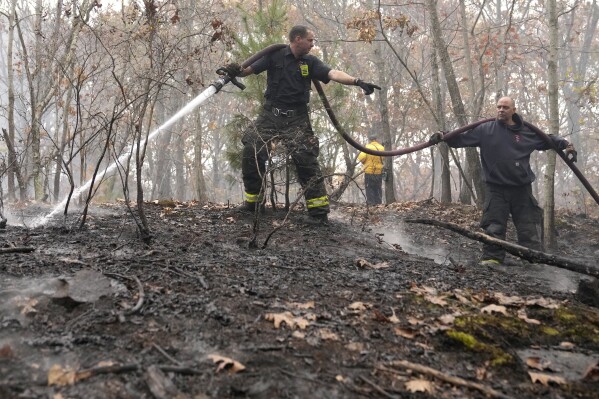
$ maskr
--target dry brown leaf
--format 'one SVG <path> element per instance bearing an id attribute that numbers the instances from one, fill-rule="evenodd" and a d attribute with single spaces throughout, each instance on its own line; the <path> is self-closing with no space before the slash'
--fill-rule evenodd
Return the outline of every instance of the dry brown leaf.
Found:
<path id="1" fill-rule="evenodd" d="M 541 371 L 546 370 L 548 370 L 551 363 L 552 362 L 539 358 L 541 357 L 532 356 L 534 357 L 529 357 L 526 359 L 526 363 L 528 367 Z"/>
<path id="2" fill-rule="evenodd" d="M 534 305 L 548 309 L 555 309 L 559 308 L 559 305 L 557 301 L 551 299 L 543 298 L 533 298 L 526 301 L 526 305 L 530 306 Z"/>
<path id="3" fill-rule="evenodd" d="M 315 302 L 313 301 L 308 301 L 310 302 L 302 303 L 287 303 L 288 306 L 293 308 L 303 310 L 310 309 L 314 309 L 315 305 Z"/>
<path id="4" fill-rule="evenodd" d="M 476 369 L 476 379 L 480 381 L 485 380 L 487 379 L 488 375 L 487 369 L 484 367 L 480 367 Z"/>
<path id="5" fill-rule="evenodd" d="M 361 352 L 364 351 L 365 347 L 366 346 L 362 343 L 358 342 L 350 342 L 344 347 L 347 348 L 349 350 L 357 352 Z"/>
<path id="6" fill-rule="evenodd" d="M 429 301 L 429 302 L 443 307 L 448 305 L 448 304 L 445 300 L 446 296 L 441 296 L 425 295 L 424 298 L 425 300 Z"/>
<path id="7" fill-rule="evenodd" d="M 58 394 L 53 395 L 52 399 L 63 399 L 65 398 L 61 395 L 63 394 L 58 393 Z"/>
<path id="8" fill-rule="evenodd" d="M 451 314 L 446 314 L 439 317 L 438 318 L 438 319 L 442 324 L 447 325 L 451 325 L 453 324 L 455 320 L 455 316 Z"/>
<path id="9" fill-rule="evenodd" d="M 599 361 L 595 361 L 597 362 L 591 364 L 586 370 L 583 375 L 582 379 L 586 381 L 599 381 Z"/>
<path id="10" fill-rule="evenodd" d="M 218 372 L 223 370 L 227 370 L 231 373 L 236 373 L 245 370 L 245 366 L 239 362 L 234 360 L 230 358 L 224 357 L 217 354 L 212 354 L 207 357 L 212 360 L 217 366 L 216 372 Z"/>
<path id="11" fill-rule="evenodd" d="M 372 306 L 371 304 L 366 304 L 362 302 L 354 302 L 347 307 L 352 310 L 363 311 Z"/>
<path id="12" fill-rule="evenodd" d="M 491 304 L 485 307 L 481 308 L 481 312 L 484 313 L 491 314 L 496 313 L 500 313 L 506 316 L 508 316 L 507 310 L 505 306 L 503 306 Z"/>
<path id="13" fill-rule="evenodd" d="M 431 287 L 425 286 L 423 286 L 419 287 L 416 283 L 412 282 L 411 284 L 410 291 L 421 295 L 427 295 L 425 294 L 433 295 L 433 296 L 437 295 L 437 290 Z"/>
<path id="14" fill-rule="evenodd" d="M 63 386 L 72 385 L 77 381 L 76 374 L 77 374 L 75 370 L 68 368 L 62 368 L 59 364 L 54 364 L 49 369 L 47 378 L 49 387 L 54 385 L 59 386 Z"/>
<path id="15" fill-rule="evenodd" d="M 567 341 L 564 341 L 559 344 L 559 346 L 560 348 L 566 350 L 572 350 L 575 346 L 575 344 Z"/>
<path id="16" fill-rule="evenodd" d="M 418 331 L 411 328 L 406 328 L 396 327 L 394 330 L 395 334 L 407 339 L 413 339 L 417 334 L 418 336 Z"/>
<path id="17" fill-rule="evenodd" d="M 409 317 L 408 319 L 408 323 L 411 325 L 416 326 L 414 325 L 419 325 L 423 323 L 423 321 L 417 318 L 413 317 Z"/>
<path id="18" fill-rule="evenodd" d="M 500 305 L 519 305 L 524 303 L 525 302 L 523 298 L 516 296 L 508 296 L 502 293 L 498 292 L 493 294 L 493 296 L 497 301 Z"/>
<path id="19" fill-rule="evenodd" d="M 310 323 L 308 320 L 301 317 L 295 317 L 292 313 L 287 311 L 282 313 L 269 313 L 264 316 L 267 321 L 274 321 L 274 327 L 278 329 L 283 322 L 291 329 L 295 328 L 296 326 L 301 329 L 305 329 Z M 315 318 L 315 316 L 310 316 L 305 316 Z"/>
<path id="20" fill-rule="evenodd" d="M 318 334 L 322 340 L 337 341 L 341 340 L 340 339 L 338 335 L 327 328 L 323 328 L 318 331 Z"/>
<path id="21" fill-rule="evenodd" d="M 399 318 L 397 317 L 393 308 L 391 308 L 392 312 L 392 316 L 389 317 L 389 321 L 394 324 L 396 324 L 400 322 Z"/>
<path id="22" fill-rule="evenodd" d="M 528 318 L 526 311 L 524 308 L 522 308 L 517 311 L 517 317 L 522 320 L 529 324 L 538 325 L 542 324 L 541 323 L 539 320 L 533 319 Z"/>
<path id="23" fill-rule="evenodd" d="M 292 332 L 292 337 L 300 339 L 305 339 L 306 334 L 303 332 L 296 330 Z"/>
<path id="24" fill-rule="evenodd" d="M 380 322 L 385 323 L 389 323 L 390 321 L 388 317 L 376 309 L 373 309 L 374 316 L 374 320 Z"/>
<path id="25" fill-rule="evenodd" d="M 22 307 L 20 314 L 26 315 L 30 313 L 36 313 L 37 311 L 34 307 L 38 304 L 38 300 L 34 298 L 22 297 L 16 297 L 15 300 L 18 307 Z"/>
<path id="26" fill-rule="evenodd" d="M 375 264 L 372 263 L 360 258 L 356 260 L 356 265 L 363 268 L 379 269 L 388 268 L 389 266 L 388 262 L 383 262 Z"/>
<path id="27" fill-rule="evenodd" d="M 434 386 L 430 381 L 422 379 L 413 379 L 405 383 L 405 386 L 408 391 L 413 393 L 417 392 L 421 392 L 434 393 Z"/>
<path id="28" fill-rule="evenodd" d="M 472 302 L 464 296 L 457 292 L 454 292 L 454 295 L 459 302 L 463 304 L 469 304 Z"/>
<path id="29" fill-rule="evenodd" d="M 548 386 L 551 382 L 559 385 L 563 385 L 567 383 L 563 377 L 545 374 L 541 373 L 532 372 L 528 372 L 532 382 L 535 383 L 539 382 L 543 385 Z"/>

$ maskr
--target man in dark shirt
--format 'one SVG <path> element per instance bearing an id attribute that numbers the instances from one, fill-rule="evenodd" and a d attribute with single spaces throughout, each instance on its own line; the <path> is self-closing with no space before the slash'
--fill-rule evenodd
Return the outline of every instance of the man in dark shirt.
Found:
<path id="1" fill-rule="evenodd" d="M 485 187 L 485 201 L 481 225 L 488 235 L 505 240 L 508 217 L 511 213 L 517 232 L 518 244 L 541 251 L 542 211 L 532 193 L 531 183 L 536 179 L 529 163 L 531 153 L 536 150 L 547 150 L 552 148 L 545 140 L 526 127 L 518 114 L 513 99 L 509 97 L 502 97 L 497 103 L 497 119 L 480 125 L 469 131 L 447 140 L 446 143 L 452 148 L 469 147 L 479 147 Z M 501 247 L 484 244 L 481 265 L 502 264 L 506 253 Z M 568 154 L 575 153 L 574 147 L 566 140 L 556 136 L 550 135 L 556 149 L 563 150 Z M 431 135 L 431 141 L 437 143 L 443 140 L 443 134 L 439 132 Z"/>
<path id="2" fill-rule="evenodd" d="M 318 161 L 319 143 L 310 123 L 308 104 L 310 96 L 312 78 L 327 83 L 332 80 L 342 84 L 360 86 L 366 95 L 372 94 L 375 88 L 380 90 L 379 86 L 364 82 L 344 72 L 332 69 L 316 57 L 308 54 L 314 45 L 314 32 L 302 25 L 292 27 L 289 33 L 290 45 L 268 54 L 242 70 L 238 64 L 228 64 L 224 69 L 230 77 L 242 77 L 267 71 L 267 88 L 265 94 L 265 104 L 255 123 L 244 132 L 242 140 L 243 146 L 242 172 L 245 190 L 244 209 L 255 210 L 263 200 L 263 177 L 270 143 L 274 140 L 282 140 L 296 167 L 298 178 L 303 189 L 309 216 L 308 222 L 314 224 L 326 224 L 328 220 L 329 201 Z"/>

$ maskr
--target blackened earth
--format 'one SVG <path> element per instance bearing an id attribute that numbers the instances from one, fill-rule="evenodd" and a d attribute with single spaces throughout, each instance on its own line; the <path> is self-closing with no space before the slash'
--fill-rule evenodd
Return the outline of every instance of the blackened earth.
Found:
<path id="1" fill-rule="evenodd" d="M 225 205 L 164 202 L 146 204 L 145 208 L 152 237 L 148 243 L 140 239 L 133 219 L 122 202 L 93 208 L 84 229 L 75 228 L 75 220 L 32 229 L 10 225 L 0 232 L 0 248 L 33 247 L 34 252 L 0 254 L 0 398 L 430 398 L 487 398 L 496 394 L 514 398 L 599 398 L 599 311 L 583 303 L 575 291 L 580 280 L 590 283 L 594 280 L 547 266 L 526 263 L 492 268 L 478 266 L 481 244 L 435 227 L 404 223 L 405 218 L 429 218 L 448 221 L 476 230 L 480 214 L 473 206 L 442 206 L 433 200 L 372 208 L 340 204 L 334 207 L 329 226 L 304 225 L 301 211 L 268 210 L 265 214 L 247 215 Z M 599 257 L 599 221 L 595 218 L 558 212 L 559 254 L 596 262 Z M 565 375 L 564 367 L 540 366 L 518 354 L 530 349 L 585 357 L 582 372 Z M 408 361 L 484 387 L 480 390 L 400 366 L 398 361 Z M 556 377 L 541 382 L 534 373 Z"/>

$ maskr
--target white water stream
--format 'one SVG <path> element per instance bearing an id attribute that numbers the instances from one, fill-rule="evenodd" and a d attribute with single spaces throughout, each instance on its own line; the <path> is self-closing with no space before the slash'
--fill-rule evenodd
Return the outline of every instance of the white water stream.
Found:
<path id="1" fill-rule="evenodd" d="M 218 91 L 214 86 L 210 86 L 160 126 L 149 134 L 147 138 L 140 143 L 140 146 L 143 147 L 147 141 L 151 141 L 171 126 L 177 121 L 192 111 L 206 100 Z M 56 205 L 50 213 L 44 216 L 34 219 L 30 226 L 35 227 L 42 226 L 63 210 L 66 205 L 68 197 L 65 197 L 60 203 Z M 105 176 L 109 175 L 115 171 L 118 165 L 126 161 L 130 155 L 131 146 L 115 162 L 111 164 L 104 170 L 97 174 L 95 181 L 101 181 Z M 90 179 L 83 185 L 75 190 L 71 198 L 72 200 L 77 198 L 85 191 L 89 190 L 93 179 Z"/>

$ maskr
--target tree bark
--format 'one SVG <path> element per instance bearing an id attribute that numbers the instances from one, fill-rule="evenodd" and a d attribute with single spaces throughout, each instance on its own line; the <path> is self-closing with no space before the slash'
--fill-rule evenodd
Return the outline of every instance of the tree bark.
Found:
<path id="1" fill-rule="evenodd" d="M 452 63 L 447 47 L 442 36 L 441 25 L 438 16 L 436 6 L 436 0 L 427 0 L 426 3 L 430 16 L 431 22 L 431 29 L 434 46 L 439 55 L 441 65 L 444 72 L 445 78 L 452 104 L 453 112 L 459 124 L 463 126 L 468 124 L 466 113 Z M 470 173 L 477 195 L 477 204 L 482 206 L 483 194 L 479 157 L 475 148 L 466 148 L 467 169 Z"/>
<path id="2" fill-rule="evenodd" d="M 548 90 L 549 112 L 549 134 L 559 135 L 559 92 L 557 71 L 558 55 L 558 21 L 556 0 L 548 0 L 547 4 L 548 8 L 548 14 L 549 36 L 550 40 L 548 64 Z M 557 241 L 555 233 L 555 216 L 554 211 L 555 205 L 554 182 L 555 178 L 556 154 L 554 151 L 547 151 L 547 163 L 545 171 L 544 216 L 544 236 L 546 248 L 553 250 L 557 248 Z"/>

